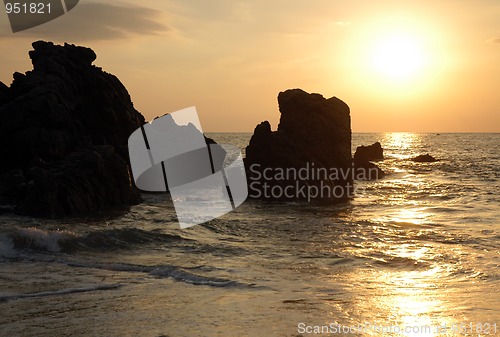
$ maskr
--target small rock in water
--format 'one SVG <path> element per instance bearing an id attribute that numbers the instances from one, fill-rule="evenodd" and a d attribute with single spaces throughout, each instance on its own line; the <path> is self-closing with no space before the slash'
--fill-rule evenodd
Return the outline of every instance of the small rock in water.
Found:
<path id="1" fill-rule="evenodd" d="M 354 155 L 354 161 L 360 163 L 370 161 L 377 161 L 384 160 L 383 149 L 380 143 L 378 142 L 368 146 L 358 146 Z"/>
<path id="2" fill-rule="evenodd" d="M 361 146 L 357 147 L 353 160 L 356 174 L 355 178 L 358 180 L 377 180 L 383 178 L 386 173 L 371 161 L 377 161 L 384 160 L 383 149 L 380 143 L 377 142 L 373 144 L 368 146 Z"/>
<path id="3" fill-rule="evenodd" d="M 428 154 L 424 154 L 426 155 L 420 155 L 413 158 L 411 160 L 415 162 L 436 162 L 437 160 L 432 156 Z"/>

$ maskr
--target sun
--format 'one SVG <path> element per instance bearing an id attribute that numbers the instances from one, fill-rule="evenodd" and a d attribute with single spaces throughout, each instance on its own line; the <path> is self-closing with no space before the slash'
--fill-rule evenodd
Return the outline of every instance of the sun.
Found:
<path id="1" fill-rule="evenodd" d="M 381 38 L 375 41 L 373 45 L 373 50 L 371 54 L 371 65 L 374 71 L 387 80 L 391 80 L 399 82 L 413 80 L 422 72 L 426 62 L 426 54 L 422 45 L 418 39 L 409 35 L 399 34 L 392 34 Z"/>
<path id="2" fill-rule="evenodd" d="M 332 54 L 335 58 L 335 66 L 332 67 L 336 74 L 341 74 L 349 87 L 356 92 L 363 93 L 365 97 L 371 97 L 382 101 L 386 104 L 403 104 L 436 94 L 442 90 L 442 84 L 446 82 L 445 74 L 453 60 L 446 49 L 446 31 L 439 26 L 430 24 L 415 17 L 409 17 L 399 13 L 393 13 L 386 16 L 367 20 L 356 25 L 352 24 L 352 32 L 346 32 L 344 45 L 332 47 Z"/>

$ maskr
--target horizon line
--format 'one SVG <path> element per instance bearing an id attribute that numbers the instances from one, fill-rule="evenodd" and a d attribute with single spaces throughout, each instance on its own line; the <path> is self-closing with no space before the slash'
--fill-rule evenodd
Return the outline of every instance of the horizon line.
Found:
<path id="1" fill-rule="evenodd" d="M 380 133 L 406 133 L 429 134 L 499 134 L 500 131 L 352 131 L 352 133 L 363 133 L 367 134 Z M 253 134 L 254 131 L 206 131 L 203 133 L 224 133 L 228 134 L 233 133 L 246 133 Z"/>

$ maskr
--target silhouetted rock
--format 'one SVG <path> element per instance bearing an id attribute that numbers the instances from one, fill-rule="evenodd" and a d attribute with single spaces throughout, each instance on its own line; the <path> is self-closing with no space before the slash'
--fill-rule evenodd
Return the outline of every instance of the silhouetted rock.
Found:
<path id="1" fill-rule="evenodd" d="M 424 154 L 426 155 L 420 155 L 413 158 L 411 160 L 415 162 L 435 162 L 438 160 L 436 159 L 430 155 L 428 154 Z"/>
<path id="2" fill-rule="evenodd" d="M 385 172 L 378 166 L 371 162 L 365 161 L 363 162 L 358 162 L 354 163 L 355 171 L 356 172 L 355 177 L 356 180 L 376 180 L 381 179 L 386 176 Z"/>
<path id="3" fill-rule="evenodd" d="M 379 161 L 384 159 L 383 153 L 383 149 L 380 144 L 381 143 L 377 142 L 373 144 L 368 146 L 361 146 L 357 147 L 353 160 L 356 171 L 356 180 L 375 180 L 383 178 L 385 175 L 384 171 L 371 161 Z"/>
<path id="4" fill-rule="evenodd" d="M 0 105 L 7 101 L 8 97 L 8 92 L 9 88 L 2 82 L 0 80 Z"/>
<path id="5" fill-rule="evenodd" d="M 354 155 L 354 161 L 357 162 L 363 162 L 376 161 L 383 160 L 384 158 L 382 145 L 378 142 L 368 146 L 361 146 L 357 147 L 357 148 Z"/>
<path id="6" fill-rule="evenodd" d="M 25 74 L 15 73 L 13 82 L 9 88 L 0 84 L 0 191 L 0 203 L 14 205 L 17 212 L 31 215 L 57 217 L 83 214 L 136 203 L 141 199 L 132 181 L 129 166 L 127 143 L 129 135 L 145 122 L 143 116 L 134 108 L 127 90 L 117 78 L 92 65 L 97 56 L 91 49 L 67 44 L 59 46 L 49 42 L 38 41 L 33 43 L 34 50 L 29 52 L 34 68 Z"/>
<path id="7" fill-rule="evenodd" d="M 278 100 L 281 117 L 277 131 L 273 132 L 268 121 L 261 123 L 257 126 L 246 150 L 245 164 L 247 171 L 250 197 L 268 199 L 343 199 L 348 197 L 352 187 L 352 175 L 350 112 L 347 104 L 335 97 L 328 99 L 319 94 L 310 94 L 298 88 L 279 93 Z M 318 195 L 314 195 L 315 190 L 321 190 Z M 289 193 L 284 192 L 287 187 Z M 272 193 L 273 188 L 276 193 Z"/>

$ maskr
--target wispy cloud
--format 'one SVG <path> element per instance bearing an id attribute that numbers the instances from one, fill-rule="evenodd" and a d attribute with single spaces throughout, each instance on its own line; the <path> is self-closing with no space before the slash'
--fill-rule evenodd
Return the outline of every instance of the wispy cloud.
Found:
<path id="1" fill-rule="evenodd" d="M 118 39 L 133 35 L 154 35 L 168 32 L 173 29 L 161 20 L 165 20 L 165 13 L 161 11 L 141 6 L 133 6 L 125 4 L 111 4 L 91 2 L 89 3 L 79 2 L 81 3 L 65 15 L 50 22 L 26 31 L 21 32 L 14 34 L 7 32 L 0 33 L 1 38 L 10 37 L 26 37 L 47 39 L 54 40 L 69 40 L 73 41 L 106 40 Z"/>
<path id="2" fill-rule="evenodd" d="M 500 37 L 493 37 L 489 39 L 488 42 L 493 43 L 495 43 L 500 44 Z"/>

